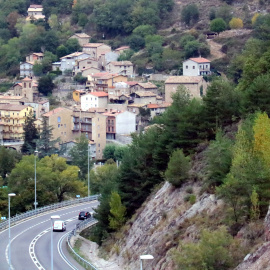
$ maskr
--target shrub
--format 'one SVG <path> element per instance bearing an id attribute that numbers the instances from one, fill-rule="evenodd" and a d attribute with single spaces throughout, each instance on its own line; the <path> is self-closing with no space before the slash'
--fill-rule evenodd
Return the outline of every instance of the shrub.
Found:
<path id="1" fill-rule="evenodd" d="M 210 24 L 210 29 L 211 31 L 219 33 L 226 30 L 227 26 L 225 21 L 221 18 L 217 18 L 213 20 L 212 20 Z"/>
<path id="2" fill-rule="evenodd" d="M 192 194 L 193 192 L 193 188 L 190 186 L 186 188 L 186 193 Z"/>
<path id="3" fill-rule="evenodd" d="M 239 18 L 232 18 L 230 22 L 229 23 L 230 28 L 233 29 L 239 29 L 243 28 L 243 21 Z"/>
<path id="4" fill-rule="evenodd" d="M 196 195 L 192 194 L 189 196 L 189 200 L 190 204 L 192 204 L 193 205 L 196 201 Z"/>
<path id="5" fill-rule="evenodd" d="M 196 4 L 190 4 L 186 6 L 185 6 L 182 11 L 181 16 L 181 20 L 187 24 L 188 25 L 190 25 L 192 23 L 196 23 L 199 19 L 199 11 Z"/>
<path id="6" fill-rule="evenodd" d="M 182 149 L 176 149 L 172 154 L 169 161 L 167 170 L 165 172 L 165 176 L 166 180 L 176 187 L 181 186 L 183 182 L 187 179 L 189 174 L 188 173 L 190 168 L 190 164 L 189 157 L 185 157 L 185 156 Z"/>

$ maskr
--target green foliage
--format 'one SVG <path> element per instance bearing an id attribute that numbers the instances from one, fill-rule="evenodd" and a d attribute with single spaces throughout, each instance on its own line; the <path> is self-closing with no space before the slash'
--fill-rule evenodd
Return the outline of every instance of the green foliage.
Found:
<path id="1" fill-rule="evenodd" d="M 217 19 L 213 19 L 210 24 L 210 29 L 211 31 L 219 33 L 225 31 L 227 27 L 227 25 L 225 21 L 221 18 L 215 18 Z"/>
<path id="2" fill-rule="evenodd" d="M 220 18 L 224 20 L 227 26 L 229 23 L 229 22 L 232 18 L 233 10 L 232 12 L 232 7 L 228 5 L 225 5 L 221 6 L 218 10 L 217 8 L 216 14 L 216 18 Z"/>
<path id="3" fill-rule="evenodd" d="M 126 213 L 126 207 L 121 203 L 121 199 L 118 193 L 116 192 L 112 192 L 110 202 L 109 201 L 110 208 L 109 225 L 111 229 L 115 230 L 119 230 L 122 226 L 124 223 L 126 219 L 125 217 Z"/>
<path id="4" fill-rule="evenodd" d="M 129 49 L 130 50 L 125 50 L 125 51 L 121 53 L 118 59 L 118 61 L 130 61 L 132 56 L 133 56 L 135 52 L 133 50 Z"/>
<path id="5" fill-rule="evenodd" d="M 47 95 L 51 94 L 54 87 L 55 86 L 50 75 L 46 75 L 42 77 L 41 76 L 39 80 L 38 81 L 38 91 L 43 94 L 46 95 Z"/>
<path id="6" fill-rule="evenodd" d="M 255 188 L 254 187 L 250 198 L 251 202 L 251 205 L 250 216 L 252 220 L 258 220 L 260 216 L 259 202 L 258 193 L 257 193 Z"/>
<path id="7" fill-rule="evenodd" d="M 103 156 L 106 160 L 113 159 L 115 161 L 120 161 L 122 160 L 127 149 L 128 148 L 124 146 L 120 146 L 113 144 L 107 144 L 104 149 L 103 152 Z"/>
<path id="8" fill-rule="evenodd" d="M 221 131 L 218 131 L 216 135 L 216 139 L 210 143 L 207 152 L 207 164 L 206 168 L 207 172 L 206 184 L 209 186 L 218 186 L 222 184 L 227 174 L 229 173 L 232 161 L 232 151 L 233 141 L 223 135 Z"/>
<path id="9" fill-rule="evenodd" d="M 128 40 L 128 43 L 131 49 L 135 51 L 135 52 L 140 50 L 141 49 L 145 46 L 145 42 L 144 38 L 140 37 L 142 36 L 134 35 L 134 34 L 130 36 Z"/>
<path id="10" fill-rule="evenodd" d="M 73 80 L 81 84 L 85 84 L 87 80 L 87 77 L 82 76 L 82 74 L 81 73 L 77 73 L 79 74 L 75 75 L 73 79 L 75 79 Z"/>
<path id="11" fill-rule="evenodd" d="M 55 140 L 52 139 L 53 135 L 52 134 L 53 127 L 48 125 L 48 120 L 46 117 L 42 117 L 42 121 L 41 130 L 39 134 L 39 138 L 40 139 L 36 140 L 36 147 L 38 151 L 38 156 L 41 158 L 55 154 L 61 153 L 60 149 L 58 149 L 56 145 L 60 142 L 60 138 L 58 138 Z"/>
<path id="12" fill-rule="evenodd" d="M 85 135 L 83 135 L 78 138 L 76 138 L 76 144 L 70 149 L 69 154 L 71 157 L 71 164 L 79 167 L 80 169 L 80 176 L 81 174 L 82 178 L 86 178 L 86 176 L 88 172 L 88 140 Z M 92 166 L 92 162 L 90 162 L 90 168 L 89 168 L 90 170 Z"/>
<path id="13" fill-rule="evenodd" d="M 36 141 L 38 138 L 38 131 L 35 125 L 36 118 L 32 110 L 28 115 L 25 120 L 25 123 L 23 127 L 24 133 L 24 142 L 22 146 L 21 151 L 24 154 L 31 154 L 35 151 L 36 145 Z"/>
<path id="14" fill-rule="evenodd" d="M 182 149 L 176 149 L 172 154 L 169 161 L 167 170 L 165 172 L 165 176 L 166 180 L 176 187 L 180 187 L 184 182 L 188 180 L 190 165 L 190 161 L 189 157 L 185 157 L 185 156 Z"/>
<path id="15" fill-rule="evenodd" d="M 155 34 L 156 30 L 154 26 L 150 25 L 141 25 L 137 27 L 133 30 L 133 32 L 132 33 L 139 36 L 143 37 L 147 37 L 146 36 Z"/>
<path id="16" fill-rule="evenodd" d="M 67 198 L 73 197 L 74 199 L 76 194 L 86 195 L 86 189 L 81 181 L 78 180 L 78 167 L 67 165 L 65 159 L 57 156 L 58 155 L 53 155 L 50 157 L 46 157 L 40 160 L 37 160 L 36 172 L 37 176 L 36 178 L 37 184 L 37 200 L 40 207 L 56 202 L 60 202 Z M 8 182 L 9 189 L 18 195 L 13 199 L 14 207 L 17 212 L 23 212 L 34 208 L 33 204 L 34 200 L 34 156 L 24 156 L 20 162 L 16 164 L 16 167 L 12 170 Z"/>
<path id="17" fill-rule="evenodd" d="M 15 166 L 17 162 L 21 159 L 21 154 L 16 151 L 12 149 L 6 148 L 4 146 L 0 146 L 0 174 L 1 180 L 5 180 L 7 176 L 12 170 Z M 5 182 L 2 182 L 2 185 L 6 184 L 6 180 Z"/>
<path id="18" fill-rule="evenodd" d="M 179 269 L 187 270 L 208 269 L 215 269 L 224 270 L 236 265 L 237 261 L 234 259 L 238 259 L 234 253 L 232 248 L 235 242 L 232 237 L 227 231 L 225 227 L 221 227 L 214 231 L 206 230 L 202 231 L 200 240 L 196 243 L 180 243 L 181 247 L 180 251 L 175 252 L 174 259 Z"/>
<path id="19" fill-rule="evenodd" d="M 199 19 L 199 12 L 198 8 L 196 4 L 189 4 L 184 7 L 181 13 L 181 20 L 187 24 L 188 25 L 190 25 L 196 23 Z"/>
<path id="20" fill-rule="evenodd" d="M 240 118 L 241 112 L 241 102 L 242 96 L 240 92 L 236 90 L 230 82 L 219 78 L 212 81 L 212 83 L 208 87 L 207 92 L 205 96 L 203 96 L 204 114 L 205 119 L 206 127 L 210 136 L 212 136 L 218 128 L 222 128 L 227 125 L 229 125 Z"/>

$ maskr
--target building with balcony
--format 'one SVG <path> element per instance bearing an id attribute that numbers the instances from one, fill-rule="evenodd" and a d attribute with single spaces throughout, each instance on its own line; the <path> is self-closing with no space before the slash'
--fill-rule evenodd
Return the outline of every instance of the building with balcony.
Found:
<path id="1" fill-rule="evenodd" d="M 24 139 L 23 136 L 24 132 L 23 128 L 25 121 L 26 118 L 33 109 L 31 106 L 24 105 L 8 104 L 0 104 L 0 126 L 1 124 L 2 137 L 3 141 L 21 141 Z"/>
<path id="2" fill-rule="evenodd" d="M 106 112 L 102 114 L 106 116 L 107 116 L 106 133 L 106 138 L 111 140 L 115 140 L 117 137 L 117 135 L 129 135 L 134 132 L 136 132 L 136 115 L 133 113 L 126 111 L 115 111 L 111 110 L 110 112 Z"/>
<path id="3" fill-rule="evenodd" d="M 205 58 L 200 57 L 198 58 L 190 58 L 187 60 L 183 62 L 183 76 L 200 76 L 209 75 L 211 74 L 210 67 L 210 62 L 209 60 Z"/>
<path id="4" fill-rule="evenodd" d="M 90 108 L 106 108 L 108 103 L 108 93 L 104 92 L 92 92 L 81 96 L 81 109 L 84 111 L 88 110 Z"/>
<path id="5" fill-rule="evenodd" d="M 102 159 L 103 151 L 105 147 L 106 143 L 106 116 L 96 112 L 84 111 L 78 108 L 74 108 L 72 115 L 72 135 L 73 139 L 77 138 L 84 134 L 91 142 L 91 148 L 93 148 L 91 151 L 91 157 L 94 159 Z"/>

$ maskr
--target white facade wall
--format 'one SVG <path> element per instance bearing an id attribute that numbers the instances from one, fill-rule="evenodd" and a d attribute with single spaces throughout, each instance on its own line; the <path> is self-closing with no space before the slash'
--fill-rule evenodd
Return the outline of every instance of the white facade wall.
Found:
<path id="1" fill-rule="evenodd" d="M 116 116 L 116 134 L 128 134 L 132 133 L 136 131 L 136 115 L 133 113 L 126 111 L 117 115 Z"/>
<path id="2" fill-rule="evenodd" d="M 60 69 L 62 72 L 66 70 L 73 70 L 73 68 L 75 65 L 76 64 L 76 60 L 89 58 L 89 55 L 85 53 L 83 54 L 82 54 L 78 56 L 74 56 L 69 58 L 65 58 L 61 59 L 61 64 Z"/>
<path id="3" fill-rule="evenodd" d="M 210 74 L 210 62 L 202 63 L 198 63 L 190 59 L 183 62 L 183 75 L 186 76 L 201 76 L 205 75 Z"/>
<path id="4" fill-rule="evenodd" d="M 93 95 L 89 93 L 90 94 L 82 95 L 81 98 L 81 109 L 84 110 L 88 110 L 90 108 L 106 108 L 106 107 L 108 103 L 108 97 L 98 97 Z"/>

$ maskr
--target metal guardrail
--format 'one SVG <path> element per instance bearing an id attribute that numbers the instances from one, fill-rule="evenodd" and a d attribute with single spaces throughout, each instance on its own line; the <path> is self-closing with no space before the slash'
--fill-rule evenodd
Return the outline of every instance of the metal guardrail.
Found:
<path id="1" fill-rule="evenodd" d="M 85 269 L 90 270 L 98 270 L 96 267 L 86 260 L 79 255 L 72 247 L 70 242 L 72 237 L 74 237 L 77 233 L 77 232 L 82 230 L 87 227 L 94 226 L 97 222 L 98 221 L 93 218 L 86 220 L 76 225 L 76 228 L 71 231 L 68 236 L 67 242 L 67 246 L 70 251 L 74 256 L 75 260 L 79 262 Z"/>
<path id="2" fill-rule="evenodd" d="M 14 216 L 10 218 L 10 224 L 12 225 L 17 222 L 39 214 L 53 210 L 60 208 L 67 207 L 67 206 L 79 204 L 85 202 L 96 200 L 98 199 L 99 195 L 94 195 L 89 197 L 74 199 L 75 200 L 64 201 L 60 203 L 56 203 L 51 205 L 39 208 L 38 208 L 35 210 L 28 211 L 24 213 Z M 0 223 L 0 231 L 4 229 L 8 228 L 9 224 L 7 219 L 6 221 Z"/>

